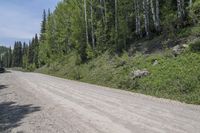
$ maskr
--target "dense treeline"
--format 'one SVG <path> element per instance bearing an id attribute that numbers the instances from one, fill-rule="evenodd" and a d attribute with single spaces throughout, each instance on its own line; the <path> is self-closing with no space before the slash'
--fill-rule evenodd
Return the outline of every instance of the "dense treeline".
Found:
<path id="1" fill-rule="evenodd" d="M 0 46 L 0 67 L 4 65 L 9 66 L 9 68 L 12 64 L 11 59 L 12 61 L 11 57 L 12 59 L 12 54 L 11 56 L 12 52 L 11 47 L 10 49 L 6 47 L 2 46 Z"/>
<path id="2" fill-rule="evenodd" d="M 0 62 L 1 60 L 1 65 L 8 68 L 13 67 L 19 67 L 28 68 L 32 69 L 37 68 L 39 67 L 38 58 L 39 40 L 37 34 L 36 34 L 34 38 L 28 43 L 30 44 L 23 43 L 20 41 L 15 42 L 14 47 L 13 49 L 4 47 L 0 47 L 0 53 L 1 57 Z"/>
<path id="3" fill-rule="evenodd" d="M 200 0 L 123 0 L 63 0 L 57 5 L 56 9 L 53 13 L 44 11 L 43 14 L 43 20 L 41 24 L 41 32 L 39 37 L 36 35 L 29 44 L 18 42 L 15 43 L 13 51 L 10 49 L 4 54 L 3 59 L 4 65 L 7 67 L 23 67 L 32 70 L 48 64 L 67 55 L 72 52 L 76 53 L 79 63 L 83 63 L 90 59 L 95 57 L 107 51 L 118 54 L 129 49 L 130 47 L 135 41 L 145 39 L 151 39 L 157 36 L 163 35 L 166 39 L 176 35 L 176 32 L 183 28 L 190 26 L 198 25 L 200 17 Z"/>

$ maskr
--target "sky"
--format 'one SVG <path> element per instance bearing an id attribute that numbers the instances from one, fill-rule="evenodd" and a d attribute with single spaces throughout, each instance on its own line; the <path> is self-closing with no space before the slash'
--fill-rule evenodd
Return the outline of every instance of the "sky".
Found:
<path id="1" fill-rule="evenodd" d="M 52 11 L 54 10 L 57 4 L 57 3 L 62 0 L 0 0 L 0 45 L 7 46 L 13 46 L 14 42 L 17 41 L 22 41 L 29 42 L 31 39 L 35 34 L 40 32 L 40 27 L 42 19 L 43 10 L 46 9 L 46 10 L 50 9 Z"/>

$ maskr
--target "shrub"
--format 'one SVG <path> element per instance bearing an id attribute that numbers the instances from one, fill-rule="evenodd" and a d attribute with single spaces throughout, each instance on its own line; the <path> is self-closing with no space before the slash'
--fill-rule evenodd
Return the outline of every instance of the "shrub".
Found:
<path id="1" fill-rule="evenodd" d="M 190 50 L 193 52 L 200 52 L 200 40 L 199 40 L 195 42 L 190 44 Z"/>
<path id="2" fill-rule="evenodd" d="M 36 68 L 35 64 L 30 64 L 27 68 L 28 71 L 34 71 Z"/>
<path id="3" fill-rule="evenodd" d="M 192 7 L 192 10 L 198 19 L 200 18 L 200 1 L 196 1 L 196 3 L 195 1 Z"/>

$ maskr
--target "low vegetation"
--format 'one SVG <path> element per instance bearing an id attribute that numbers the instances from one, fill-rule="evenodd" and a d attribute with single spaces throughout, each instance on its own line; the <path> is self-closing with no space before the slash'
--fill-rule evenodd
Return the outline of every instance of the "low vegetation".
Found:
<path id="1" fill-rule="evenodd" d="M 60 77 L 74 80 L 78 80 L 95 84 L 127 90 L 159 97 L 177 100 L 188 103 L 196 104 L 200 104 L 200 70 L 199 72 L 200 64 L 200 54 L 191 52 L 188 49 L 180 55 L 176 57 L 173 55 L 171 50 L 165 50 L 165 52 L 161 52 L 155 53 L 149 55 L 145 55 L 137 52 L 134 56 L 129 56 L 127 52 L 120 56 L 115 55 L 111 55 L 107 52 L 95 59 L 88 62 L 84 64 L 79 64 L 79 56 L 75 53 L 71 54 L 55 62 L 49 66 L 45 66 L 37 70 L 37 72 L 48 74 Z M 144 69 L 145 67 L 150 73 L 150 75 L 142 78 L 138 78 L 134 79 L 131 76 L 131 72 L 138 69 Z M 159 63 L 155 65 L 152 64 L 156 61 Z"/>
<path id="2" fill-rule="evenodd" d="M 200 52 L 200 40 L 197 41 L 190 44 L 190 49 L 194 52 Z"/>

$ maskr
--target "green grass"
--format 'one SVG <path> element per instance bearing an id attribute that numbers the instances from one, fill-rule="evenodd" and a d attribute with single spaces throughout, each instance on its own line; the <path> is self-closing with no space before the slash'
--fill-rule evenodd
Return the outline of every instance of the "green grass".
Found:
<path id="1" fill-rule="evenodd" d="M 186 37 L 186 38 L 190 36 L 200 36 L 200 27 L 198 24 L 197 26 L 187 27 L 180 30 L 179 31 L 177 35 L 178 35 L 178 37 L 182 38 Z"/>
<path id="2" fill-rule="evenodd" d="M 106 53 L 96 58 L 85 64 L 81 64 L 77 63 L 77 56 L 73 53 L 67 56 L 61 60 L 53 63 L 48 67 L 44 67 L 37 70 L 39 72 L 64 78 L 86 82 L 105 86 L 122 89 L 154 96 L 159 97 L 176 100 L 192 104 L 200 104 L 200 54 L 187 51 L 177 57 L 174 57 L 169 49 L 164 52 L 156 53 L 149 55 L 143 55 L 139 53 L 134 56 L 130 57 L 125 52 L 121 57 L 117 56 L 112 56 Z M 134 70 L 139 69 L 143 69 L 145 68 L 151 73 L 149 76 L 142 78 L 133 80 L 130 76 L 130 73 Z M 154 60 L 158 60 L 159 64 L 154 67 L 152 64 Z"/>

